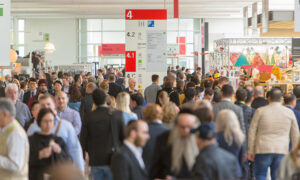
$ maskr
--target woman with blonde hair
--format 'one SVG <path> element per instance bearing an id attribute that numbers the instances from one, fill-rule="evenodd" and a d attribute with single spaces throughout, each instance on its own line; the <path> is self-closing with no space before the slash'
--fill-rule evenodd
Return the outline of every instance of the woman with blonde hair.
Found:
<path id="1" fill-rule="evenodd" d="M 300 143 L 298 143 L 297 147 L 294 149 L 282 159 L 280 166 L 277 171 L 277 179 L 280 180 L 296 180 L 300 179 Z"/>
<path id="2" fill-rule="evenodd" d="M 238 174 L 241 179 L 246 179 L 247 177 L 247 163 L 245 158 L 243 157 L 246 157 L 245 136 L 243 133 L 236 115 L 233 111 L 228 109 L 224 109 L 218 113 L 216 120 L 216 124 L 217 140 L 219 144 L 220 147 L 229 152 L 233 154 L 237 159 L 239 163 L 239 165 Z"/>
<path id="3" fill-rule="evenodd" d="M 118 94 L 116 100 L 116 109 L 123 112 L 123 116 L 125 124 L 126 125 L 132 120 L 138 120 L 138 118 L 136 114 L 131 111 L 130 106 L 130 97 L 128 93 L 126 92 L 122 92 Z"/>
<path id="4" fill-rule="evenodd" d="M 109 84 L 107 80 L 105 80 L 98 86 L 105 91 L 107 94 L 109 91 Z"/>
<path id="5" fill-rule="evenodd" d="M 167 127 L 171 129 L 172 128 L 174 123 L 173 123 L 175 119 L 178 114 L 179 110 L 175 103 L 171 102 L 169 102 L 162 107 L 163 113 L 163 124 Z"/>
<path id="6" fill-rule="evenodd" d="M 158 97 L 158 101 L 159 105 L 163 107 L 164 105 L 169 103 L 170 101 L 170 99 L 168 93 L 165 91 L 161 91 L 160 93 L 159 91 Z"/>

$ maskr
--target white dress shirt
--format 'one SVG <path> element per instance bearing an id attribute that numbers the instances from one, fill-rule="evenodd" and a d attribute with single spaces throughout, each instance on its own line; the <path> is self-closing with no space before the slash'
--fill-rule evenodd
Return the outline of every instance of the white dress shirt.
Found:
<path id="1" fill-rule="evenodd" d="M 138 161 L 140 165 L 144 170 L 145 167 L 144 162 L 142 157 L 143 149 L 141 147 L 137 147 L 130 142 L 126 140 L 124 140 L 124 144 L 130 149 L 135 156 Z"/>
<path id="2" fill-rule="evenodd" d="M 26 149 L 27 140 L 23 137 L 21 133 L 17 131 L 12 131 L 7 138 L 7 142 L 6 142 L 8 150 L 8 157 L 2 156 L 0 156 L 0 169 L 4 169 L 9 171 L 20 172 L 24 165 Z M 13 122 L 9 124 L 5 127 L 0 130 L 0 136 L 2 136 L 9 127 L 13 125 L 18 122 L 15 119 Z"/>

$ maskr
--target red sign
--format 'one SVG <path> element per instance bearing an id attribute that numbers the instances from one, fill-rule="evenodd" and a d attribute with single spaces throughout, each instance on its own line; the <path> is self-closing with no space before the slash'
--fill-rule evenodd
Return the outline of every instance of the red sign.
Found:
<path id="1" fill-rule="evenodd" d="M 176 43 L 179 43 L 179 55 L 186 55 L 186 37 L 177 37 L 176 39 Z"/>
<path id="2" fill-rule="evenodd" d="M 179 18 L 179 0 L 174 0 L 174 18 Z"/>
<path id="3" fill-rule="evenodd" d="M 128 20 L 167 20 L 167 10 L 165 9 L 131 9 L 127 9 L 125 12 L 125 19 Z"/>
<path id="4" fill-rule="evenodd" d="M 177 37 L 176 39 L 176 43 L 181 43 L 185 44 L 186 42 L 186 37 Z"/>
<path id="5" fill-rule="evenodd" d="M 136 51 L 126 51 L 125 54 L 125 72 L 136 72 Z"/>
<path id="6" fill-rule="evenodd" d="M 105 56 L 109 54 L 125 54 L 125 44 L 101 44 L 103 45 L 98 47 L 99 55 L 101 55 L 101 53 L 104 57 Z"/>

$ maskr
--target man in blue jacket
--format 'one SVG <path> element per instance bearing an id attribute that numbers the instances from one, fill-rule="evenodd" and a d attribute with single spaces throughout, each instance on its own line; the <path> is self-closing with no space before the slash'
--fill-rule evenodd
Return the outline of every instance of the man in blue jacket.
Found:
<path id="1" fill-rule="evenodd" d="M 300 123 L 300 112 L 299 110 L 295 108 L 297 103 L 297 99 L 295 95 L 291 93 L 287 93 L 289 94 L 285 94 L 284 97 L 284 102 L 285 106 L 292 110 L 293 110 L 294 113 L 296 117 L 298 124 L 299 127 Z"/>
<path id="2" fill-rule="evenodd" d="M 296 86 L 293 90 L 293 94 L 295 95 L 297 99 L 295 109 L 299 110 L 300 112 L 300 86 Z"/>

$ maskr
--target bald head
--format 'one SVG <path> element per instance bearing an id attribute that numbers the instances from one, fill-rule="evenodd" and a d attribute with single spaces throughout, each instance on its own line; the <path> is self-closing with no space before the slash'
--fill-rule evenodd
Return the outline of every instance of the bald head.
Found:
<path id="1" fill-rule="evenodd" d="M 58 93 L 56 97 L 57 105 L 58 110 L 61 111 L 65 110 L 68 106 L 68 103 L 69 99 L 67 95 L 64 91 L 62 91 Z"/>
<path id="2" fill-rule="evenodd" d="M 88 94 L 92 94 L 93 92 L 97 87 L 97 85 L 93 82 L 89 82 L 86 87 L 86 93 Z"/>
<path id="3" fill-rule="evenodd" d="M 263 91 L 264 93 L 263 88 L 262 86 L 256 86 L 254 90 L 254 96 L 257 97 L 263 97 Z"/>
<path id="4" fill-rule="evenodd" d="M 130 78 L 128 81 L 128 84 L 130 89 L 134 89 L 136 85 L 136 80 L 134 78 Z"/>
<path id="5" fill-rule="evenodd" d="M 188 113 L 182 113 L 178 115 L 177 120 L 177 125 L 179 132 L 179 133 L 182 137 L 186 137 L 190 135 L 190 131 L 191 129 L 196 127 L 197 125 L 198 120 L 196 116 Z"/>

